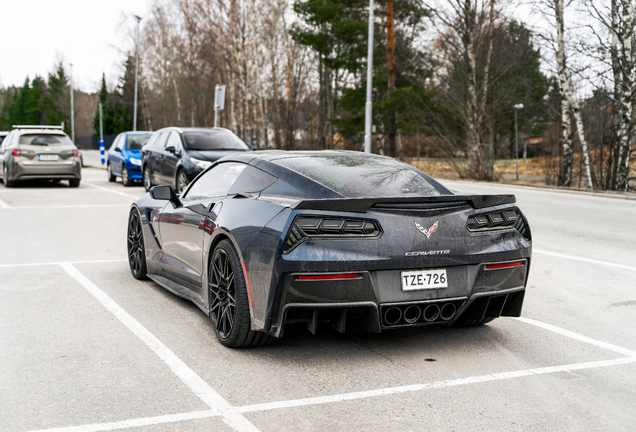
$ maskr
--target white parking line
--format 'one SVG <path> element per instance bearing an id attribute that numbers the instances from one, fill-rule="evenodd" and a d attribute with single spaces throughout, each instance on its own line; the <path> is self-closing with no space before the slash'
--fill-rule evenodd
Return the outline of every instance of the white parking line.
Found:
<path id="1" fill-rule="evenodd" d="M 85 184 L 95 188 L 103 190 L 117 194 L 122 196 L 131 197 L 137 199 L 140 197 L 138 196 L 128 194 L 108 188 L 96 185 L 91 183 L 85 182 L 82 183 Z"/>
<path id="2" fill-rule="evenodd" d="M 86 264 L 103 263 L 107 263 L 128 262 L 128 259 L 113 259 L 111 260 L 91 260 L 81 261 L 59 262 L 30 263 L 8 264 L 0 264 L 0 268 L 23 267 L 27 267 L 51 265 L 61 265 L 66 263 L 71 264 Z"/>
<path id="3" fill-rule="evenodd" d="M 636 267 L 619 264 L 610 262 L 597 260 L 581 257 L 546 251 L 533 249 L 533 252 L 543 254 L 564 258 L 569 259 L 598 264 L 629 270 L 636 271 Z"/>
<path id="4" fill-rule="evenodd" d="M 225 411 L 232 406 L 204 380 L 200 377 L 190 368 L 165 345 L 122 308 L 103 291 L 94 284 L 70 263 L 61 263 L 61 267 L 100 302 L 104 307 L 114 315 L 164 361 L 183 382 L 205 403 L 214 410 L 219 410 L 225 423 L 229 425 L 232 429 L 239 432 L 258 431 L 246 418 L 237 413 Z"/>
<path id="5" fill-rule="evenodd" d="M 189 420 L 214 417 L 221 415 L 227 416 L 231 413 L 238 414 L 332 403 L 361 399 L 452 387 L 532 376 L 566 372 L 636 363 L 636 356 L 617 359 L 531 369 L 512 371 L 430 383 L 404 386 L 318 397 L 249 405 L 220 410 L 199 411 L 188 413 L 153 417 L 134 419 L 125 421 L 32 431 L 29 432 L 97 432 Z"/>
<path id="6" fill-rule="evenodd" d="M 0 199 L 0 208 L 10 208 L 5 202 Z"/>
<path id="7" fill-rule="evenodd" d="M 75 208 L 92 208 L 115 207 L 130 207 L 130 204 L 95 204 L 73 205 L 65 205 L 43 206 L 24 206 L 10 207 L 5 204 L 3 207 L 1 204 L 4 204 L 0 202 L 0 207 L 1 208 L 16 210 L 29 209 L 52 209 Z"/>

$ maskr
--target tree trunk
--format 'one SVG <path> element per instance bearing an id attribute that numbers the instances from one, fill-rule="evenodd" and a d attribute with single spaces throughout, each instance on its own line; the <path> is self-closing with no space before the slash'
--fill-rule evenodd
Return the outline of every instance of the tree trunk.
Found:
<path id="1" fill-rule="evenodd" d="M 387 35 L 388 39 L 387 50 L 388 89 L 388 96 L 391 97 L 393 92 L 396 88 L 396 75 L 395 56 L 394 15 L 393 0 L 386 0 L 387 6 Z M 396 113 L 394 109 L 390 114 L 386 150 L 386 154 L 392 157 L 396 157 Z"/>
<path id="2" fill-rule="evenodd" d="M 585 163 L 586 174 L 589 188 L 594 190 L 595 179 L 593 167 L 591 163 L 591 158 L 587 142 L 579 104 L 570 92 L 567 96 L 569 104 L 574 116 L 576 126 L 580 141 Z"/>
<path id="3" fill-rule="evenodd" d="M 557 72 L 559 80 L 559 87 L 561 98 L 561 112 L 562 122 L 561 126 L 563 154 L 559 178 L 559 185 L 570 187 L 572 178 L 572 166 L 573 154 L 571 138 L 571 125 L 569 109 L 569 105 L 567 99 L 569 85 L 567 77 L 564 34 L 564 0 L 555 0 L 555 13 L 557 32 Z"/>
<path id="4" fill-rule="evenodd" d="M 466 29 L 464 37 L 464 43 L 466 55 L 466 60 L 468 84 L 468 89 L 466 112 L 467 129 L 466 136 L 466 140 L 468 164 L 468 176 L 471 178 L 479 178 L 482 162 L 480 144 L 479 124 L 477 111 L 478 107 L 476 62 L 475 43 L 476 21 L 476 11 L 473 7 L 471 0 L 466 0 L 464 4 L 464 21 Z"/>
<path id="5" fill-rule="evenodd" d="M 619 146 L 616 153 L 616 171 L 615 175 L 616 179 L 616 190 L 628 191 L 630 149 L 633 133 L 634 121 L 633 86 L 634 56 L 632 44 L 634 25 L 632 18 L 632 5 L 631 0 L 622 0 L 620 4 L 622 11 L 621 22 L 619 36 L 622 42 L 621 59 L 622 82 L 621 91 L 620 108 L 621 120 Z"/>

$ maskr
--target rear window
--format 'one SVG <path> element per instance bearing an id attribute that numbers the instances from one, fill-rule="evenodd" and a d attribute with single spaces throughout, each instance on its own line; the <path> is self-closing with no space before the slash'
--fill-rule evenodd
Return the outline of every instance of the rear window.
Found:
<path id="1" fill-rule="evenodd" d="M 187 131 L 183 133 L 186 147 L 189 150 L 197 151 L 216 150 L 229 150 L 246 151 L 250 149 L 242 140 L 232 133 L 224 131 L 217 131 L 212 130 L 208 131 Z"/>
<path id="2" fill-rule="evenodd" d="M 127 137 L 126 148 L 129 150 L 140 150 L 144 145 L 148 143 L 152 135 L 153 134 L 142 134 L 138 135 L 128 135 Z"/>
<path id="3" fill-rule="evenodd" d="M 46 146 L 51 145 L 72 145 L 72 142 L 68 136 L 59 134 L 25 134 L 20 136 L 19 144 L 38 145 Z"/>
<path id="4" fill-rule="evenodd" d="M 416 196 L 436 196 L 441 194 L 425 178 L 408 165 L 393 159 L 362 154 L 330 154 L 322 156 L 302 157 L 276 160 L 276 163 L 299 173 L 347 198 L 411 197 Z"/>

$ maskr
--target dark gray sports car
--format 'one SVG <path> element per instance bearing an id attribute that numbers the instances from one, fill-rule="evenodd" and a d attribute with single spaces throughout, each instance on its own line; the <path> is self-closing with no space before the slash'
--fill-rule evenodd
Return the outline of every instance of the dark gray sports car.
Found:
<path id="1" fill-rule="evenodd" d="M 365 153 L 337 151 L 307 152 L 268 151 L 238 154 L 223 158 L 200 174 L 179 197 L 170 186 L 155 186 L 131 207 L 127 236 L 130 268 L 135 279 L 149 278 L 174 293 L 192 301 L 210 317 L 217 338 L 228 347 L 262 346 L 274 337 L 282 337 L 285 323 L 305 322 L 312 333 L 325 324 L 343 333 L 345 329 L 376 332 L 407 327 L 444 324 L 470 326 L 483 324 L 501 316 L 520 316 L 531 257 L 531 234 L 526 218 L 515 204 L 515 195 L 457 195 L 416 168 L 394 159 Z"/>

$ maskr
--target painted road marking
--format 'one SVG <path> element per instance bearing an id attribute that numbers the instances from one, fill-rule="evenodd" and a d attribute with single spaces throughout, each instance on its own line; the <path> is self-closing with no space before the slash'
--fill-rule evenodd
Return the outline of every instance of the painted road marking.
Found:
<path id="1" fill-rule="evenodd" d="M 0 199 L 0 208 L 10 208 L 5 202 Z"/>
<path id="2" fill-rule="evenodd" d="M 109 311 L 114 315 L 164 361 L 181 380 L 205 403 L 216 412 L 223 417 L 223 421 L 234 430 L 238 432 L 259 431 L 256 427 L 240 414 L 228 410 L 232 406 L 204 380 L 200 377 L 165 345 L 122 308 L 103 291 L 99 288 L 70 263 L 63 263 L 59 265 L 74 279 L 88 291 Z"/>
<path id="3" fill-rule="evenodd" d="M 122 196 L 131 197 L 137 199 L 141 196 L 137 196 L 128 194 L 108 188 L 96 185 L 91 183 L 85 182 L 82 183 L 85 184 L 95 188 L 103 190 L 117 194 Z"/>
<path id="4" fill-rule="evenodd" d="M 634 271 L 636 271 L 636 267 L 619 264 L 610 262 L 597 260 L 581 257 L 546 251 L 533 249 L 533 252 L 543 254 L 564 258 L 569 259 L 598 264 L 619 268 Z"/>
<path id="5" fill-rule="evenodd" d="M 110 260 L 93 260 L 79 261 L 57 262 L 33 263 L 8 264 L 0 264 L 0 268 L 21 267 L 27 267 L 51 265 L 74 264 L 84 264 L 107 263 L 111 263 L 128 262 L 128 259 L 112 259 Z"/>
<path id="6" fill-rule="evenodd" d="M 130 204 L 95 204 L 73 205 L 65 205 L 43 206 L 24 206 L 10 207 L 5 204 L 5 206 L 1 206 L 5 203 L 0 202 L 0 208 L 20 210 L 23 209 L 52 209 L 75 208 L 92 208 L 115 207 L 130 207 Z"/>
<path id="7" fill-rule="evenodd" d="M 539 368 L 513 371 L 471 377 L 460 379 L 440 381 L 431 383 L 404 386 L 318 397 L 249 405 L 222 410 L 198 411 L 189 413 L 152 417 L 116 422 L 38 430 L 29 432 L 96 432 L 159 424 L 214 417 L 221 415 L 226 416 L 230 413 L 239 414 L 332 403 L 413 392 L 489 382 L 516 378 L 574 371 L 627 364 L 636 363 L 636 357 L 627 357 L 618 359 Z"/>

